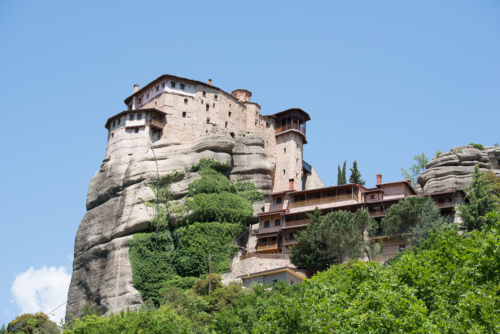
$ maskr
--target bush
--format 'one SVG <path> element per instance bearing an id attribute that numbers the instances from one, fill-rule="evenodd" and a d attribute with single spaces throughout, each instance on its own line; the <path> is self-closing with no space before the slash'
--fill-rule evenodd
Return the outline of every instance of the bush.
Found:
<path id="1" fill-rule="evenodd" d="M 198 279 L 193 287 L 193 291 L 197 294 L 201 296 L 208 295 L 209 287 L 209 282 L 210 280 L 211 286 L 211 291 L 214 291 L 223 286 L 221 282 L 222 278 L 220 274 L 214 273 L 212 273 L 210 278 L 212 278 L 209 280 L 209 275 L 208 275 L 203 279 Z"/>
<path id="2" fill-rule="evenodd" d="M 484 146 L 481 144 L 470 143 L 469 146 L 471 146 L 479 150 L 484 150 Z"/>
<path id="3" fill-rule="evenodd" d="M 443 152 L 441 150 L 437 150 L 436 154 L 434 155 L 437 156 L 438 156 L 442 154 Z"/>
<path id="4" fill-rule="evenodd" d="M 17 317 L 8 324 L 7 329 L 8 334 L 12 333 L 27 334 L 38 334 L 42 332 L 48 334 L 54 334 L 59 333 L 59 331 L 56 323 L 50 320 L 48 316 L 42 312 L 40 312 L 33 314 L 26 313 Z"/>
<path id="5" fill-rule="evenodd" d="M 198 278 L 196 277 L 187 277 L 175 276 L 175 277 L 169 280 L 164 283 L 165 288 L 163 289 L 166 289 L 166 287 L 175 287 L 182 290 L 188 290 L 192 288 Z"/>

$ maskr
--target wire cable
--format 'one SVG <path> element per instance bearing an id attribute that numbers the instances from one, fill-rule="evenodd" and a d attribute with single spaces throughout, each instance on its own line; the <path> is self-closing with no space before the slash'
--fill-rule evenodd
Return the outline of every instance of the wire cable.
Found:
<path id="1" fill-rule="evenodd" d="M 52 313 L 58 309 L 62 306 L 68 302 L 66 301 L 60 305 L 55 309 L 49 312 L 48 312 L 44 314 L 48 314 L 48 315 Z"/>

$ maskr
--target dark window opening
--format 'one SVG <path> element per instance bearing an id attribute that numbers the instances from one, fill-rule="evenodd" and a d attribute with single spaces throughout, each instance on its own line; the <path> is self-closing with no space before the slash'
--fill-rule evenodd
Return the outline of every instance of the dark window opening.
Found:
<path id="1" fill-rule="evenodd" d="M 206 111 L 209 111 L 209 104 L 206 104 Z"/>
<path id="2" fill-rule="evenodd" d="M 142 102 L 142 98 L 139 98 L 138 101 L 139 104 L 143 103 Z"/>
<path id="3" fill-rule="evenodd" d="M 147 92 L 146 97 L 149 98 L 149 93 L 148 94 Z"/>
<path id="4" fill-rule="evenodd" d="M 135 128 L 135 133 L 138 133 L 139 132 L 139 128 Z"/>
<path id="5" fill-rule="evenodd" d="M 218 96 L 216 95 L 214 95 L 214 99 L 217 100 L 218 98 Z"/>
<path id="6" fill-rule="evenodd" d="M 375 199 L 375 195 L 371 195 L 371 198 L 372 200 Z"/>
<path id="7" fill-rule="evenodd" d="M 188 104 L 188 99 L 184 99 L 184 104 Z"/>
<path id="8" fill-rule="evenodd" d="M 278 197 L 276 200 L 276 204 L 282 204 L 282 197 Z"/>
<path id="9" fill-rule="evenodd" d="M 203 97 L 206 97 L 206 93 L 207 92 L 203 91 Z"/>
<path id="10" fill-rule="evenodd" d="M 159 85 L 156 86 L 156 91 L 160 90 L 159 89 Z"/>
<path id="11" fill-rule="evenodd" d="M 114 138 L 114 133 L 112 133 L 111 136 L 111 138 Z"/>
<path id="12" fill-rule="evenodd" d="M 119 117 L 117 120 L 117 125 L 121 125 L 120 124 L 121 119 Z"/>
<path id="13" fill-rule="evenodd" d="M 215 103 L 213 103 L 213 107 L 215 108 Z"/>
<path id="14" fill-rule="evenodd" d="M 171 84 L 171 88 L 175 88 L 176 87 L 176 83 L 172 81 Z"/>
<path id="15" fill-rule="evenodd" d="M 280 226 L 281 224 L 281 220 L 279 219 L 278 218 L 275 222 L 275 226 Z"/>
<path id="16" fill-rule="evenodd" d="M 138 114 L 137 116 L 137 120 L 142 120 L 142 114 Z"/>
<path id="17" fill-rule="evenodd" d="M 270 227 L 270 221 L 265 221 L 264 223 L 264 227 Z"/>
<path id="18" fill-rule="evenodd" d="M 270 123 L 266 123 L 266 127 L 269 128 L 270 127 Z"/>
<path id="19" fill-rule="evenodd" d="M 210 118 L 207 118 L 207 124 L 210 124 Z"/>
<path id="20" fill-rule="evenodd" d="M 231 132 L 230 134 L 232 138 L 235 138 L 235 136 L 234 132 Z"/>
<path id="21" fill-rule="evenodd" d="M 256 126 L 258 122 L 258 121 L 256 119 L 255 124 Z"/>
<path id="22" fill-rule="evenodd" d="M 284 153 L 286 153 L 286 148 L 284 148 Z"/>
<path id="23" fill-rule="evenodd" d="M 283 168 L 283 174 L 287 173 L 286 172 L 285 168 L 284 170 Z"/>
<path id="24" fill-rule="evenodd" d="M 162 88 L 166 87 L 165 86 L 165 82 L 162 83 Z"/>
<path id="25" fill-rule="evenodd" d="M 112 122 L 112 127 L 116 126 L 115 125 L 115 121 Z"/>
<path id="26" fill-rule="evenodd" d="M 183 118 L 187 117 L 186 116 L 186 112 L 183 112 L 182 115 Z"/>
<path id="27" fill-rule="evenodd" d="M 230 118 L 231 116 L 231 112 L 229 110 L 228 115 Z"/>
<path id="28" fill-rule="evenodd" d="M 406 245 L 399 245 L 399 252 L 404 252 L 406 249 Z"/>
<path id="29" fill-rule="evenodd" d="M 180 89 L 183 90 L 185 89 L 185 84 L 180 84 Z"/>
<path id="30" fill-rule="evenodd" d="M 129 120 L 132 121 L 134 120 L 134 115 L 132 114 L 130 115 L 129 116 Z"/>
<path id="31" fill-rule="evenodd" d="M 227 128 L 228 124 L 228 122 L 225 122 L 225 128 Z"/>

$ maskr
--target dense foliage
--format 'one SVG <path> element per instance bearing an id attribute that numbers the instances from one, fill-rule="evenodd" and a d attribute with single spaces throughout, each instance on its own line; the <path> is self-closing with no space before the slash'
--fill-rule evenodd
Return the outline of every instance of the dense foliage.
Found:
<path id="1" fill-rule="evenodd" d="M 22 334 L 39 334 L 43 333 L 50 334 L 56 334 L 60 332 L 56 323 L 50 320 L 48 316 L 42 312 L 39 312 L 34 314 L 25 313 L 17 317 L 9 323 L 6 329 L 6 333 L 11 334 L 17 333 Z"/>
<path id="2" fill-rule="evenodd" d="M 466 231 L 470 231 L 481 228 L 492 223 L 490 217 L 487 213 L 495 211 L 499 204 L 498 197 L 493 194 L 492 189 L 492 185 L 486 178 L 484 174 L 480 172 L 478 165 L 476 163 L 474 172 L 472 174 L 472 181 L 470 185 L 464 189 L 468 203 L 461 205 L 457 215 L 463 220 L 462 229 Z"/>
<path id="3" fill-rule="evenodd" d="M 479 150 L 484 150 L 484 146 L 482 144 L 470 143 L 469 146 L 471 146 Z"/>
<path id="4" fill-rule="evenodd" d="M 229 166 L 214 160 L 202 158 L 198 163 L 190 168 L 201 176 L 188 185 L 189 197 L 184 203 L 175 202 L 170 193 L 171 184 L 177 179 L 183 176 L 185 172 L 175 172 L 160 179 L 159 191 L 156 182 L 149 184 L 155 195 L 159 194 L 160 211 L 151 222 L 151 232 L 138 233 L 131 239 L 129 253 L 132 267 L 134 286 L 139 290 L 144 301 L 151 300 L 157 308 L 161 303 L 162 295 L 167 288 L 174 287 L 183 290 L 191 289 L 198 277 L 204 277 L 208 272 L 208 253 L 212 256 L 212 273 L 224 273 L 229 271 L 231 255 L 238 249 L 233 245 L 233 240 L 245 231 L 245 222 L 253 213 L 252 203 L 263 198 L 261 193 L 257 191 L 255 185 L 249 182 L 232 182 L 226 175 Z M 157 212 L 157 199 L 144 204 Z M 192 210 L 194 219 L 185 219 L 188 210 Z M 158 229 L 158 242 L 155 256 L 156 229 Z"/>
<path id="5" fill-rule="evenodd" d="M 376 247 L 375 243 L 370 243 L 369 239 L 364 236 L 366 231 L 369 237 L 374 234 L 378 225 L 369 215 L 367 210 L 358 210 L 355 214 L 348 211 L 340 211 L 332 212 L 324 216 L 321 215 L 321 211 L 316 207 L 314 214 L 308 214 L 310 223 L 306 229 L 296 236 L 299 244 L 291 247 L 291 259 L 292 263 L 299 267 L 307 269 L 312 272 L 325 269 L 334 264 L 344 263 L 349 258 L 356 258 L 373 255 Z"/>
<path id="6" fill-rule="evenodd" d="M 367 181 L 362 180 L 362 178 L 361 174 L 358 169 L 357 165 L 357 161 L 356 160 L 353 162 L 353 166 L 351 169 L 350 167 L 351 173 L 349 180 L 349 183 L 354 184 L 358 184 L 364 186 L 366 182 Z"/>
<path id="7" fill-rule="evenodd" d="M 413 158 L 416 162 L 407 170 L 403 168 L 400 168 L 402 172 L 402 176 L 406 179 L 412 180 L 411 181 L 412 185 L 416 185 L 418 177 L 422 172 L 426 170 L 426 167 L 429 162 L 428 156 L 427 158 L 423 152 L 422 154 L 418 155 L 417 155 Z"/>
<path id="8" fill-rule="evenodd" d="M 338 167 L 338 174 L 337 185 L 342 185 L 347 184 L 346 173 L 346 161 L 345 161 L 341 170 L 340 165 Z"/>
<path id="9" fill-rule="evenodd" d="M 494 192 L 495 192 L 497 196 L 500 196 L 500 177 L 495 174 L 496 173 L 490 172 L 488 172 L 484 174 L 484 175 L 486 179 L 487 180 L 491 183 L 491 187 Z"/>

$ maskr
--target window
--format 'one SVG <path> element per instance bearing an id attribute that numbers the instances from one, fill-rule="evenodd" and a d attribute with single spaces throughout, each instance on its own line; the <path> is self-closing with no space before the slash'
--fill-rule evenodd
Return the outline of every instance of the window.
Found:
<path id="1" fill-rule="evenodd" d="M 142 102 L 142 98 L 139 98 L 138 101 L 139 104 L 143 103 Z"/>
<path id="2" fill-rule="evenodd" d="M 159 87 L 159 85 L 156 86 L 156 90 L 158 93 Z"/>
<path id="3" fill-rule="evenodd" d="M 375 195 L 371 195 L 370 199 L 373 200 L 375 199 Z"/>
<path id="4" fill-rule="evenodd" d="M 286 153 L 286 148 L 284 148 L 284 153 Z"/>
<path id="5" fill-rule="evenodd" d="M 297 157 L 296 162 L 298 165 L 299 160 Z"/>
<path id="6" fill-rule="evenodd" d="M 175 88 L 176 87 L 176 83 L 172 81 L 171 84 L 171 88 Z"/>
<path id="7" fill-rule="evenodd" d="M 162 83 L 162 88 L 166 87 L 165 86 L 165 82 Z"/>
<path id="8" fill-rule="evenodd" d="M 280 226 L 281 224 L 281 220 L 279 219 L 278 218 L 275 222 L 275 226 Z"/>
<path id="9" fill-rule="evenodd" d="M 399 245 L 399 252 L 404 252 L 406 248 L 406 245 Z"/>
<path id="10" fill-rule="evenodd" d="M 266 125 L 267 129 L 268 128 L 270 127 L 270 123 L 267 122 Z"/>
<path id="11" fill-rule="evenodd" d="M 147 93 L 146 96 L 146 98 L 149 98 L 149 93 Z"/>
<path id="12" fill-rule="evenodd" d="M 111 136 L 111 138 L 114 138 L 114 133 L 112 133 Z"/>
<path id="13" fill-rule="evenodd" d="M 218 100 L 218 96 L 216 95 L 214 95 L 214 99 L 217 100 Z"/>
<path id="14" fill-rule="evenodd" d="M 231 112 L 229 110 L 228 115 L 230 118 L 231 116 Z"/>
<path id="15" fill-rule="evenodd" d="M 119 117 L 117 120 L 117 125 L 121 125 L 120 124 L 121 119 Z"/>
<path id="16" fill-rule="evenodd" d="M 272 282 L 272 286 L 274 286 L 274 284 L 275 284 L 279 281 L 277 280 L 273 280 Z"/>
<path id="17" fill-rule="evenodd" d="M 213 103 L 213 107 L 215 108 L 215 103 Z"/>
<path id="18" fill-rule="evenodd" d="M 116 126 L 115 125 L 115 121 L 112 122 L 112 127 Z"/>
<path id="19" fill-rule="evenodd" d="M 207 92 L 203 91 L 203 97 L 206 97 L 206 93 Z"/>
<path id="20" fill-rule="evenodd" d="M 134 120 L 134 116 L 136 115 L 132 114 L 129 116 L 129 120 L 132 121 Z"/>
<path id="21" fill-rule="evenodd" d="M 188 99 L 184 99 L 184 104 L 188 104 Z"/>
<path id="22" fill-rule="evenodd" d="M 264 223 L 264 227 L 270 227 L 270 221 L 265 221 Z"/>
<path id="23" fill-rule="evenodd" d="M 255 126 L 257 126 L 258 121 L 256 119 L 255 122 Z"/>
<path id="24" fill-rule="evenodd" d="M 293 285 L 294 283 L 293 279 L 291 282 L 290 280 L 290 285 Z"/>
<path id="25" fill-rule="evenodd" d="M 297 144 L 297 149 L 299 149 L 299 144 Z"/>
<path id="26" fill-rule="evenodd" d="M 142 114 L 138 114 L 137 116 L 137 120 L 142 120 Z"/>
<path id="27" fill-rule="evenodd" d="M 183 118 L 186 118 L 186 112 L 183 112 L 182 115 Z"/>
<path id="28" fill-rule="evenodd" d="M 209 104 L 206 104 L 206 111 L 209 111 Z"/>
<path id="29" fill-rule="evenodd" d="M 228 124 L 228 122 L 225 122 L 225 128 L 227 128 Z"/>
<path id="30" fill-rule="evenodd" d="M 283 168 L 283 174 L 287 173 L 286 172 L 285 168 L 284 170 Z"/>
<path id="31" fill-rule="evenodd" d="M 234 132 L 231 132 L 230 134 L 233 139 L 235 138 L 235 136 Z"/>
<path id="32" fill-rule="evenodd" d="M 207 124 L 210 124 L 210 118 L 207 118 Z"/>
<path id="33" fill-rule="evenodd" d="M 282 204 L 282 197 L 278 197 L 276 200 L 276 204 Z"/>
<path id="34" fill-rule="evenodd" d="M 185 89 L 185 84 L 180 84 L 180 89 L 183 90 Z"/>
<path id="35" fill-rule="evenodd" d="M 201 104 L 203 104 L 203 100 L 201 100 Z"/>
<path id="36" fill-rule="evenodd" d="M 139 132 L 139 128 L 135 128 L 135 133 L 138 133 Z"/>

